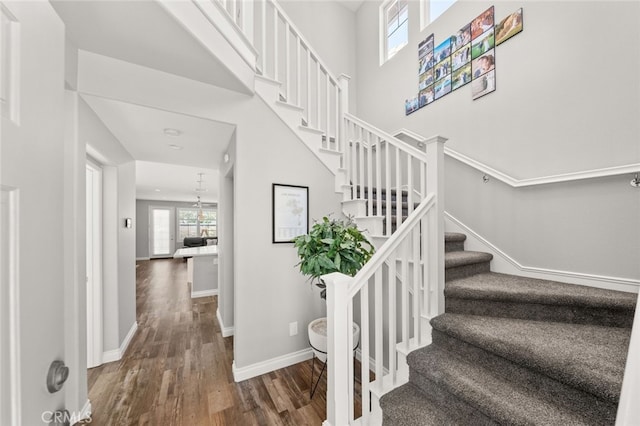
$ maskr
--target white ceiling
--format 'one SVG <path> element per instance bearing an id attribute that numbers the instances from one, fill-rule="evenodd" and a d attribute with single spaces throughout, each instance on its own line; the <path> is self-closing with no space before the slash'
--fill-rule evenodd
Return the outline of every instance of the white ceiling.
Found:
<path id="1" fill-rule="evenodd" d="M 247 90 L 236 76 L 231 72 L 162 7 L 161 2 L 148 0 L 50 0 L 52 5 L 65 24 L 68 37 L 78 48 L 129 62 L 233 90 L 244 92 Z"/>
<path id="2" fill-rule="evenodd" d="M 83 98 L 130 154 L 137 160 L 204 168 L 217 169 L 235 128 L 233 125 L 158 109 L 84 94 Z M 175 129 L 182 133 L 178 136 L 169 136 L 164 133 L 164 129 Z M 177 145 L 183 149 L 174 149 L 169 145 Z"/>
<path id="3" fill-rule="evenodd" d="M 234 130 L 233 125 L 107 98 L 82 94 L 83 98 L 112 133 L 137 162 L 136 193 L 138 199 L 188 201 L 195 201 L 197 173 L 204 172 L 209 191 L 200 194 L 205 202 L 218 202 L 218 185 L 217 170 Z M 67 34 L 72 43 L 80 49 L 235 91 L 246 90 L 235 76 L 195 39 L 191 34 L 169 15 L 157 1 L 76 0 L 51 0 L 51 4 L 65 23 Z M 167 128 L 178 129 L 181 134 L 176 137 L 168 136 L 162 131 Z M 181 150 L 169 148 L 170 144 L 181 146 Z M 159 93 L 165 88 L 157 87 Z"/>
<path id="4" fill-rule="evenodd" d="M 217 170 L 144 161 L 136 161 L 136 182 L 138 199 L 153 200 L 162 200 L 195 202 L 198 194 L 203 202 L 218 202 L 218 186 L 219 174 Z M 202 173 L 202 186 L 196 182 L 200 177 L 198 173 Z M 195 191 L 200 188 L 206 191 Z"/>

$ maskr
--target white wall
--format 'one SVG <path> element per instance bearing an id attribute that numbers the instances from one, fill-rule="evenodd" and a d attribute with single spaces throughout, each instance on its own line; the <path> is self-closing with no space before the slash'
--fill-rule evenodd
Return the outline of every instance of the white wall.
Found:
<path id="1" fill-rule="evenodd" d="M 338 78 L 342 73 L 354 78 L 356 72 L 356 14 L 337 2 L 329 1 L 285 0 L 278 1 L 286 13 L 330 70 Z M 353 114 L 356 110 L 356 86 L 351 86 L 350 91 L 350 110 Z"/>
<path id="2" fill-rule="evenodd" d="M 121 346 L 136 321 L 136 271 L 135 267 L 136 255 L 135 251 L 136 243 L 136 213 L 135 162 L 133 160 L 118 166 L 118 214 L 117 218 L 118 234 L 118 290 L 119 334 L 119 342 Z M 124 224 L 125 218 L 133 218 L 133 224 L 132 228 L 126 228 Z"/>
<path id="3" fill-rule="evenodd" d="M 335 178 L 315 156 L 258 97 L 249 97 L 179 77 L 157 72 L 143 67 L 81 52 L 80 85 L 86 92 L 212 119 L 236 125 L 236 153 L 234 169 L 235 199 L 235 275 L 234 346 L 236 367 L 243 368 L 294 352 L 309 348 L 305 328 L 312 319 L 323 315 L 324 306 L 305 279 L 296 268 L 297 256 L 292 244 L 271 244 L 271 183 L 286 183 L 310 186 L 310 217 L 317 219 L 328 213 L 341 211 L 340 197 L 334 192 Z M 298 336 L 288 337 L 289 323 L 298 321 Z M 224 235 L 221 235 L 221 255 L 224 256 Z M 221 197 L 220 206 L 222 211 L 224 201 Z"/>
<path id="4" fill-rule="evenodd" d="M 135 162 L 130 155 L 100 120 L 90 107 L 80 98 L 78 106 L 79 119 L 78 132 L 79 141 L 86 144 L 88 153 L 103 166 L 103 302 L 104 337 L 103 346 L 105 352 L 116 350 L 120 347 L 136 319 L 135 243 L 136 227 L 135 196 Z M 124 218 L 133 218 L 133 227 L 128 229 L 124 227 Z"/>
<path id="5" fill-rule="evenodd" d="M 539 2 L 517 1 L 510 2 L 458 1 L 426 30 L 419 33 L 418 2 L 410 2 L 410 43 L 391 60 L 379 67 L 378 46 L 378 2 L 365 2 L 357 13 L 357 79 L 359 116 L 388 131 L 406 128 L 424 136 L 439 134 L 449 138 L 447 146 L 518 179 L 522 179 L 636 163 L 640 163 L 640 80 L 626 77 L 640 66 L 640 28 L 637 24 L 640 3 L 603 1 Z M 639 280 L 640 227 L 636 219 L 640 213 L 639 192 L 628 185 L 631 176 L 513 190 L 495 182 L 482 186 L 481 175 L 453 160 L 446 160 L 446 210 L 524 265 Z M 496 48 L 497 91 L 475 101 L 471 99 L 471 86 L 463 87 L 407 117 L 404 113 L 404 99 L 417 94 L 417 44 L 433 32 L 437 45 L 494 3 L 497 21 L 520 7 L 524 7 L 524 31 Z M 595 28 L 610 28 L 614 22 L 617 43 Z M 608 58 L 616 58 L 614 69 L 607 65 Z"/>

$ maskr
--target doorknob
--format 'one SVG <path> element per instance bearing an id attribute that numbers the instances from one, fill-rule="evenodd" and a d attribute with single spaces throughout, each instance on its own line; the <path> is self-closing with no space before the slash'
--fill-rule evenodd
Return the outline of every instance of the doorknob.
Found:
<path id="1" fill-rule="evenodd" d="M 50 393 L 54 393 L 60 390 L 63 386 L 67 379 L 69 375 L 69 368 L 65 365 L 63 361 L 55 360 L 50 365 L 47 377 L 47 388 Z"/>

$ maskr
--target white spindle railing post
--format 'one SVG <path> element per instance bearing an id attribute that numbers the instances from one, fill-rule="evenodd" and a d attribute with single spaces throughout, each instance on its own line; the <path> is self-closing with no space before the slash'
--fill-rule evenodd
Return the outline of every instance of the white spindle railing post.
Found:
<path id="1" fill-rule="evenodd" d="M 252 45 L 256 46 L 256 41 L 254 33 L 255 5 L 255 1 L 245 1 L 247 0 L 241 2 L 240 11 L 241 16 L 240 19 L 241 27 L 248 40 L 250 41 Z"/>
<path id="2" fill-rule="evenodd" d="M 351 77 L 345 74 L 341 74 L 338 78 L 339 96 L 339 108 L 338 117 L 340 118 L 336 124 L 340 129 L 336 132 L 339 133 L 340 143 L 336 145 L 342 147 L 343 155 L 348 149 L 346 138 L 345 123 L 343 119 L 344 114 L 349 112 L 349 82 Z"/>
<path id="3" fill-rule="evenodd" d="M 350 411 L 349 404 L 350 398 L 348 394 L 349 386 L 349 363 L 353 363 L 352 352 L 349 347 L 349 335 L 352 331 L 352 327 L 349 322 L 348 305 L 352 302 L 348 295 L 348 287 L 353 278 L 339 273 L 332 273 L 322 277 L 326 284 L 327 320 L 327 366 L 328 370 L 327 377 L 327 424 L 333 426 L 343 426 L 349 424 Z"/>
<path id="4" fill-rule="evenodd" d="M 430 317 L 444 312 L 444 143 L 448 139 L 438 136 L 425 140 L 425 145 L 428 166 L 426 171 L 427 185 L 427 193 L 433 193 L 437 196 L 435 210 L 429 217 L 429 238 L 427 254 L 429 267 L 427 280 L 431 289 L 437 293 L 429 295 L 427 291 L 424 296 L 432 296 L 431 304 L 425 300 L 425 308 L 430 305 L 435 311 L 429 312 Z"/>
<path id="5" fill-rule="evenodd" d="M 290 68 L 291 64 L 290 51 L 291 51 L 290 46 L 290 26 L 288 21 L 285 21 L 285 76 L 286 98 L 288 103 L 291 98 L 291 87 Z"/>
<path id="6" fill-rule="evenodd" d="M 273 79 L 279 82 L 279 55 L 278 51 L 279 51 L 278 47 L 279 41 L 278 33 L 278 29 L 279 13 L 277 8 L 274 4 L 273 24 L 274 42 L 274 72 Z"/>
<path id="7" fill-rule="evenodd" d="M 267 68 L 266 45 L 267 47 L 266 40 L 267 34 L 266 30 L 267 18 L 267 0 L 262 0 L 261 19 L 261 49 L 262 49 L 260 53 L 262 65 L 262 74 L 266 76 L 267 72 L 266 66 Z"/>

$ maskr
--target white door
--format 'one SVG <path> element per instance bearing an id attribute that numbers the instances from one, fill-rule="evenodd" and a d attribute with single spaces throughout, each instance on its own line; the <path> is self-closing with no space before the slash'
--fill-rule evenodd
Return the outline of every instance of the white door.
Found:
<path id="1" fill-rule="evenodd" d="M 175 229 L 174 209 L 169 207 L 157 207 L 149 206 L 149 225 L 150 258 L 169 257 L 173 256 L 174 251 Z"/>
<path id="2" fill-rule="evenodd" d="M 0 189 L 2 196 L 0 227 L 1 237 L 0 287 L 2 291 L 0 306 L 0 325 L 2 341 L 0 377 L 0 422 L 4 425 L 40 425 L 48 423 L 54 411 L 65 409 L 65 389 L 50 393 L 46 385 L 47 374 L 53 360 L 64 361 L 65 351 L 64 313 L 65 305 L 63 230 L 74 218 L 63 216 L 64 179 L 64 45 L 64 25 L 48 2 L 14 2 L 0 2 L 0 12 L 2 16 L 0 78 L 2 83 L 0 141 Z"/>

